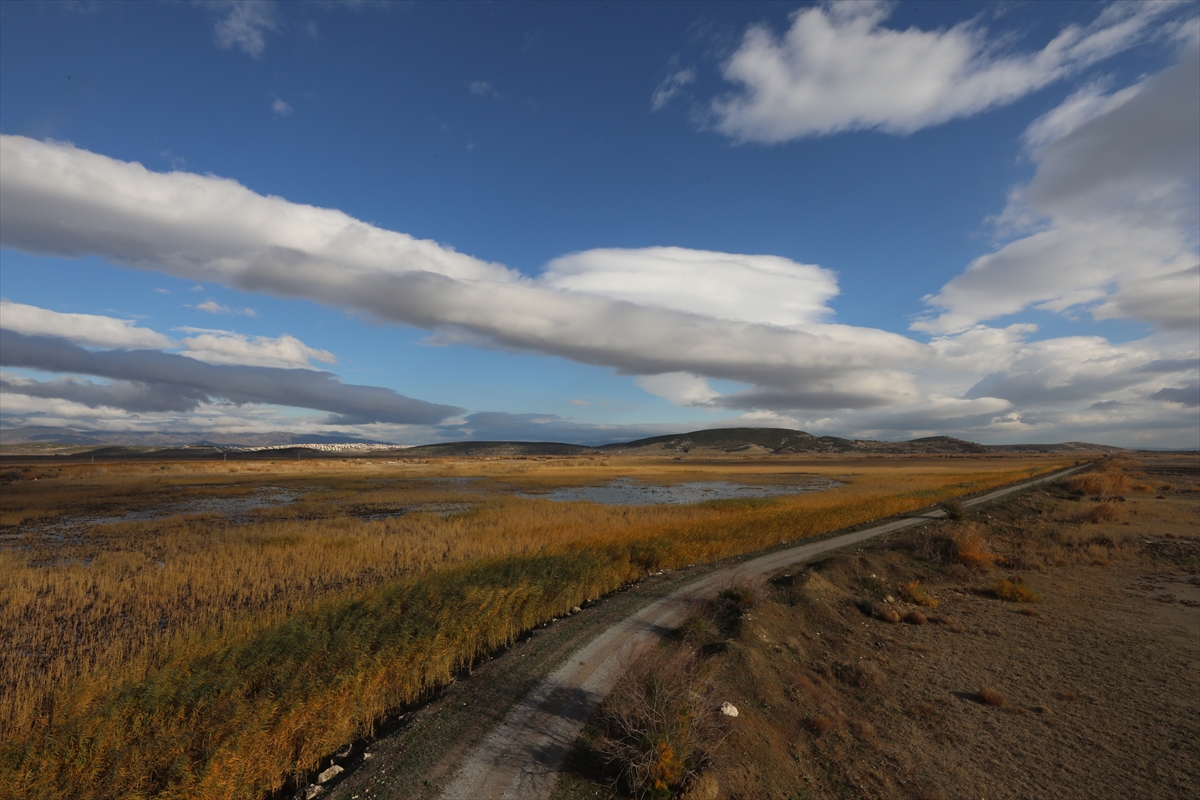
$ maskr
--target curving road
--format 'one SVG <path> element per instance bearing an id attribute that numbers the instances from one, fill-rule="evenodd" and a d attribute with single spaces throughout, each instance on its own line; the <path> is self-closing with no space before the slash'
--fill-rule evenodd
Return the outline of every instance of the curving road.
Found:
<path id="1" fill-rule="evenodd" d="M 800 544 L 712 572 L 620 621 L 579 650 L 511 710 L 504 720 L 468 755 L 442 796 L 446 800 L 542 800 L 550 796 L 565 756 L 598 704 L 607 696 L 634 657 L 686 619 L 692 604 L 733 583 L 761 577 L 836 549 L 946 516 L 940 509 L 814 542 Z M 1091 465 L 1085 464 L 997 490 L 963 502 L 964 507 L 978 505 L 1031 486 L 1058 479 Z"/>

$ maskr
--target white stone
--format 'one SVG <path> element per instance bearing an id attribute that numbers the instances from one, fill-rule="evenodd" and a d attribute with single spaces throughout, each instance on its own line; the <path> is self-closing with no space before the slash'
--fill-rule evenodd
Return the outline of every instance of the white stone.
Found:
<path id="1" fill-rule="evenodd" d="M 336 777 L 344 771 L 343 767 L 335 764 L 330 767 L 319 774 L 317 779 L 318 783 L 323 784 L 328 782 Z"/>
<path id="2" fill-rule="evenodd" d="M 326 792 L 323 787 L 315 785 L 308 785 L 297 790 L 294 796 L 295 800 L 313 800 Z"/>
<path id="3" fill-rule="evenodd" d="M 726 701 L 722 703 L 720 710 L 723 715 L 731 717 L 737 717 L 739 713 L 737 708 L 731 703 Z"/>

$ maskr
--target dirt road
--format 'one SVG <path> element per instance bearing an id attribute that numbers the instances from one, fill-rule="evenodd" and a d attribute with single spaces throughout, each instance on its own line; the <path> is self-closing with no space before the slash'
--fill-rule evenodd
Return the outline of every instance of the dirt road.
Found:
<path id="1" fill-rule="evenodd" d="M 597 705 L 607 696 L 632 660 L 686 618 L 693 604 L 727 586 L 755 579 L 834 550 L 944 516 L 943 510 L 935 511 L 781 550 L 710 573 L 617 623 L 571 656 L 564 665 L 540 684 L 510 711 L 504 720 L 467 757 L 442 796 L 446 800 L 541 799 L 549 796 L 558 778 L 562 761 Z M 1090 466 L 1084 465 L 1004 488 L 964 501 L 965 506 L 977 505 L 1036 484 L 1056 480 Z"/>

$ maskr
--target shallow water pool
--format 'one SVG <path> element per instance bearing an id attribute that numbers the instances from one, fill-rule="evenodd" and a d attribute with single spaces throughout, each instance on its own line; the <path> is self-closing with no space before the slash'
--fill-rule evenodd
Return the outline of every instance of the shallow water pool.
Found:
<path id="1" fill-rule="evenodd" d="M 715 500 L 779 497 L 830 489 L 840 484 L 835 481 L 821 477 L 814 477 L 802 483 L 774 484 L 746 484 L 729 481 L 702 481 L 665 485 L 649 484 L 626 478 L 618 478 L 603 484 L 589 486 L 562 488 L 540 493 L 515 493 L 520 497 L 546 499 L 562 502 L 575 502 L 586 501 L 609 505 L 627 505 L 690 504 Z"/>

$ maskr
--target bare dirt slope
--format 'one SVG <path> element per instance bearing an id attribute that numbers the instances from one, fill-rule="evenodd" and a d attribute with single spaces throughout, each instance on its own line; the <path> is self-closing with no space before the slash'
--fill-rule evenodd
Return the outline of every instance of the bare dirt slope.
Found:
<path id="1" fill-rule="evenodd" d="M 732 702 L 740 711 L 703 762 L 688 765 L 691 777 L 678 791 L 686 798 L 1060 798 L 1196 797 L 1200 789 L 1200 488 L 1196 456 L 1147 457 L 1106 473 L 1113 480 L 1049 486 L 968 512 L 964 521 L 939 521 L 780 575 L 757 589 L 759 600 L 730 635 L 685 636 L 668 645 L 701 654 L 717 675 L 707 703 Z M 615 767 L 594 756 L 605 732 L 593 722 L 573 760 L 574 772 L 559 786 L 558 798 L 598 798 L 630 794 Z"/>

